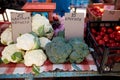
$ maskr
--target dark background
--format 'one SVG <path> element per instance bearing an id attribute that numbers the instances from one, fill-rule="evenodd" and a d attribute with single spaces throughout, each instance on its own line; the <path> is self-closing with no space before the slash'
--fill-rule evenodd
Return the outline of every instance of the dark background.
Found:
<path id="1" fill-rule="evenodd" d="M 0 0 L 0 7 L 4 9 L 8 8 L 6 9 L 12 9 L 21 10 L 21 7 L 25 4 L 27 0 Z"/>

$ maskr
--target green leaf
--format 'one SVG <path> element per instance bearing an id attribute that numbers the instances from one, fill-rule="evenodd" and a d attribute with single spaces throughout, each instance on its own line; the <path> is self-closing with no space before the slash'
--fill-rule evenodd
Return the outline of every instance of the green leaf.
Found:
<path id="1" fill-rule="evenodd" d="M 6 59 L 5 59 L 2 61 L 6 64 L 8 64 L 10 62 Z"/>
<path id="2" fill-rule="evenodd" d="M 51 27 L 48 32 L 45 33 L 48 34 L 54 31 L 53 30 Z"/>
<path id="3" fill-rule="evenodd" d="M 38 30 L 39 36 L 41 37 L 45 35 L 44 26 L 45 25 L 41 26 Z"/>
<path id="4" fill-rule="evenodd" d="M 40 42 L 38 37 L 35 37 L 34 40 L 34 45 L 33 49 L 38 49 L 40 46 Z"/>
<path id="5" fill-rule="evenodd" d="M 40 74 L 40 68 L 38 66 L 34 65 L 32 67 L 32 72 L 36 75 Z"/>
<path id="6" fill-rule="evenodd" d="M 57 36 L 65 38 L 65 32 L 63 31 L 59 31 Z"/>
<path id="7" fill-rule="evenodd" d="M 36 37 L 38 37 L 36 33 L 34 32 L 28 32 L 31 34 Z"/>
<path id="8" fill-rule="evenodd" d="M 4 62 L 2 61 L 0 57 L 0 64 Z"/>
<path id="9" fill-rule="evenodd" d="M 20 52 L 16 52 L 11 56 L 12 60 L 16 60 L 18 62 L 22 60 L 23 58 L 22 53 Z"/>

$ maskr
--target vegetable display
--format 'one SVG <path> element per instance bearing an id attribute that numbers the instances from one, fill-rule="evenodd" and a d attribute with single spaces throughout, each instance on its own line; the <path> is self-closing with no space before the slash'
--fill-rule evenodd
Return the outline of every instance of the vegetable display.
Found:
<path id="1" fill-rule="evenodd" d="M 72 49 L 71 45 L 66 42 L 64 38 L 60 37 L 57 37 L 53 38 L 53 40 L 51 42 L 47 44 L 45 48 L 47 56 L 48 56 L 49 60 L 53 63 L 62 63 L 66 62 L 68 57 L 70 54 L 72 50 Z"/>
<path id="2" fill-rule="evenodd" d="M 27 66 L 33 66 L 31 65 L 42 66 L 43 65 L 47 58 L 44 52 L 42 51 L 44 50 L 38 49 L 37 50 L 33 50 L 27 51 L 26 52 L 24 56 L 24 64 Z"/>
<path id="3" fill-rule="evenodd" d="M 81 39 L 79 38 L 72 38 L 74 39 L 70 39 L 69 42 L 71 44 L 72 48 L 72 52 L 69 57 L 71 63 L 75 62 L 73 63 L 79 63 L 83 61 L 84 59 L 89 53 L 88 45 Z"/>
<path id="4" fill-rule="evenodd" d="M 2 32 L 0 37 L 1 39 L 1 43 L 5 45 L 8 45 L 12 43 L 13 42 L 12 37 L 12 30 L 9 26 L 9 28 L 7 28 Z"/>
<path id="5" fill-rule="evenodd" d="M 2 52 L 2 57 L 1 58 L 4 63 L 6 63 L 6 64 L 11 62 L 16 63 L 22 61 L 23 59 L 24 52 L 23 51 L 18 49 L 16 46 L 16 44 L 11 44 L 7 46 L 6 46 Z"/>
<path id="6" fill-rule="evenodd" d="M 45 46 L 50 42 L 52 41 L 45 37 L 40 37 L 39 39 L 40 43 L 40 47 L 44 50 L 45 50 Z"/>
<path id="7" fill-rule="evenodd" d="M 41 16 L 40 14 L 35 14 L 32 18 L 32 31 L 36 33 L 38 36 L 42 37 L 46 37 L 50 39 L 53 37 L 54 31 L 52 27 L 52 26 L 49 21 L 45 16 Z"/>
<path id="8" fill-rule="evenodd" d="M 30 50 L 37 49 L 40 47 L 39 44 L 39 38 L 35 36 L 34 35 L 29 33 L 26 33 L 22 35 L 17 38 L 17 41 L 16 45 L 18 49 L 26 50 Z"/>
<path id="9" fill-rule="evenodd" d="M 64 37 L 64 24 L 62 23 L 63 24 L 56 23 L 54 24 L 54 29 L 53 27 L 50 23 L 48 19 L 46 17 L 42 16 L 39 14 L 34 14 L 36 15 L 32 16 L 32 32 L 28 33 L 21 34 L 16 38 L 16 42 L 13 42 L 12 39 L 12 28 L 7 28 L 1 35 L 1 43 L 7 46 L 2 50 L 2 55 L 1 59 L 3 63 L 7 64 L 11 62 L 14 63 L 22 63 L 26 65 L 24 66 L 32 66 L 34 71 L 37 73 L 39 73 L 39 66 L 42 66 L 48 58 L 52 63 L 57 64 L 61 64 L 67 62 L 75 63 L 79 63 L 83 61 L 84 59 L 89 53 L 88 47 L 86 43 L 82 40 L 78 38 L 70 39 L 71 40 L 66 40 Z M 58 27 L 55 28 L 55 26 L 56 26 Z"/>
<path id="10" fill-rule="evenodd" d="M 47 56 L 48 56 L 49 60 L 53 63 L 63 63 L 69 61 L 72 63 L 79 63 L 83 61 L 84 59 L 89 53 L 88 47 L 86 43 L 83 43 L 85 42 L 78 38 L 71 39 L 68 41 L 67 41 L 62 37 L 55 37 L 51 42 L 47 44 L 45 48 Z"/>
<path id="11" fill-rule="evenodd" d="M 119 47 L 120 47 L 120 34 L 118 29 L 119 27 L 118 26 L 114 27 L 110 28 L 112 27 L 107 28 L 104 26 L 102 26 L 98 29 L 100 30 L 92 28 L 91 30 L 92 34 L 99 45 L 104 45 L 110 47 L 116 47 L 114 46 Z"/>

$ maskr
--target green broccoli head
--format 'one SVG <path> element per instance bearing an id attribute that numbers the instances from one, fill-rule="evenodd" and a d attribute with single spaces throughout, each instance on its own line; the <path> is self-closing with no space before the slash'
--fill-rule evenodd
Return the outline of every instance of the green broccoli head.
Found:
<path id="1" fill-rule="evenodd" d="M 45 48 L 47 56 L 48 56 L 49 60 L 53 63 L 62 63 L 66 62 L 69 55 L 71 54 L 72 48 L 70 44 L 66 42 L 64 38 L 60 37 L 57 37 L 53 38 L 53 40 L 49 43 L 47 44 Z"/>
<path id="2" fill-rule="evenodd" d="M 75 63 L 79 63 L 83 61 L 84 59 L 89 53 L 88 45 L 81 39 L 79 38 L 72 38 L 74 39 L 70 39 L 69 42 L 71 45 L 73 50 L 72 51 L 72 52 L 69 57 L 71 63 L 74 62 Z"/>

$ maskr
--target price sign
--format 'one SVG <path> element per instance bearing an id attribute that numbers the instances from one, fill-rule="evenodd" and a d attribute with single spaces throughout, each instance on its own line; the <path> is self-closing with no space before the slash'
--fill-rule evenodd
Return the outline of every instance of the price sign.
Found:
<path id="1" fill-rule="evenodd" d="M 102 21 L 118 21 L 120 18 L 120 10 L 105 10 L 102 17 Z"/>
<path id="2" fill-rule="evenodd" d="M 115 6 L 113 5 L 104 5 L 104 10 L 114 10 L 115 8 Z"/>
<path id="3" fill-rule="evenodd" d="M 16 42 L 16 38 L 22 34 L 29 32 L 33 31 L 32 30 L 32 29 L 31 25 L 32 27 L 31 22 L 31 14 L 29 13 L 25 13 L 21 12 L 23 13 L 11 12 L 11 17 L 12 29 L 12 33 L 13 41 Z"/>
<path id="4" fill-rule="evenodd" d="M 65 38 L 68 39 L 78 37 L 83 39 L 84 35 L 84 13 L 65 13 L 65 23 L 64 21 L 65 25 Z"/>

